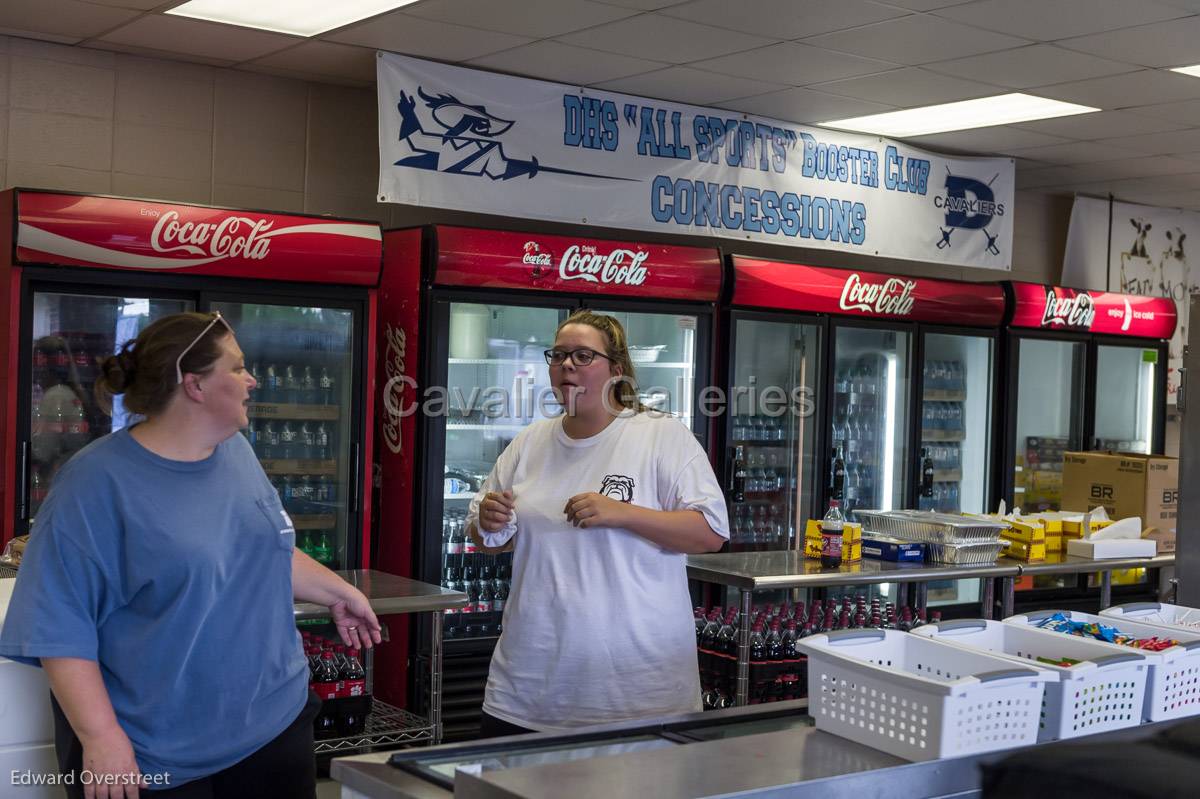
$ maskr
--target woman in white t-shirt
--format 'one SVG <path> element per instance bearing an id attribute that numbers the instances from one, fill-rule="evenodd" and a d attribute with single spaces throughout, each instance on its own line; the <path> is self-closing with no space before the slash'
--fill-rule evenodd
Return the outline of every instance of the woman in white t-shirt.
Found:
<path id="1" fill-rule="evenodd" d="M 512 584 L 486 689 L 482 732 L 485 737 L 529 731 L 562 731 L 581 726 L 701 710 L 693 621 L 686 575 L 686 554 L 717 551 L 729 537 L 726 503 L 707 456 L 687 427 L 674 417 L 645 410 L 638 401 L 625 333 L 615 318 L 581 310 L 560 325 L 548 357 L 551 384 L 566 413 L 538 421 L 521 432 L 502 453 L 471 505 L 467 530 L 486 551 L 514 550 Z"/>

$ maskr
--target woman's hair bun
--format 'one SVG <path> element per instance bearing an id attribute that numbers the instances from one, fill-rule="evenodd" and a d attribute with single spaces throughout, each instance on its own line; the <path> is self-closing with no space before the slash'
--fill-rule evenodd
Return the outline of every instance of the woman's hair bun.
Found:
<path id="1" fill-rule="evenodd" d="M 136 371 L 136 359 L 132 347 L 132 341 L 126 343 L 116 355 L 106 358 L 101 365 L 102 378 L 106 388 L 110 394 L 120 394 L 134 382 Z"/>

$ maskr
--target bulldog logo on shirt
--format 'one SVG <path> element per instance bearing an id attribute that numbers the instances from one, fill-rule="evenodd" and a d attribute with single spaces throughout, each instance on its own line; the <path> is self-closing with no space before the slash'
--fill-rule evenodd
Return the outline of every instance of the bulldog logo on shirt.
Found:
<path id="1" fill-rule="evenodd" d="M 625 503 L 631 503 L 635 485 L 633 478 L 622 475 L 606 475 L 603 479 L 601 488 L 599 493 Z"/>

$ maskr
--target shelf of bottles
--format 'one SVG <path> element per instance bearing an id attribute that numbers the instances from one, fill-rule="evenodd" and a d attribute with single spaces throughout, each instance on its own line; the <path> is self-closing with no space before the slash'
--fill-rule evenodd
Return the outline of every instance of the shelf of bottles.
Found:
<path id="1" fill-rule="evenodd" d="M 961 511 L 962 443 L 966 437 L 965 402 L 967 398 L 966 365 L 959 360 L 926 360 L 923 369 L 922 449 L 924 461 L 928 460 L 932 466 L 932 485 L 919 497 L 918 506 L 920 510 L 947 512 Z"/>
<path id="2" fill-rule="evenodd" d="M 458 638 L 482 638 L 498 636 L 502 631 L 502 617 L 509 593 L 511 579 L 512 553 L 493 555 L 479 551 L 466 528 L 466 507 L 446 509 L 443 516 L 443 586 L 450 590 L 461 591 L 468 595 L 468 604 L 460 609 L 448 609 L 445 614 L 444 636 L 449 639 Z M 469 500 L 472 494 L 455 495 Z"/>
<path id="3" fill-rule="evenodd" d="M 863 357 L 853 362 L 839 360 L 835 374 L 832 440 L 835 453 L 840 449 L 845 467 L 845 478 L 842 507 L 844 514 L 851 518 L 855 509 L 882 508 L 883 471 L 882 467 L 885 454 L 884 428 L 885 422 L 881 399 L 885 389 L 878 359 Z"/>
<path id="4" fill-rule="evenodd" d="M 791 433 L 788 428 L 788 417 L 773 417 L 744 415 L 733 417 L 731 432 L 734 448 L 734 459 L 729 497 L 731 516 L 731 551 L 753 551 L 786 548 L 792 537 L 791 498 L 796 495 L 798 478 L 795 464 L 791 462 Z"/>
<path id="5" fill-rule="evenodd" d="M 933 611 L 927 622 L 926 610 L 882 603 L 880 597 L 854 596 L 844 595 L 839 599 L 815 600 L 808 604 L 804 602 L 755 605 L 752 609 L 748 702 L 754 704 L 803 698 L 807 697 L 807 658 L 795 645 L 808 635 L 850 629 L 897 629 L 907 631 L 925 624 L 940 621 L 940 612 Z M 735 607 L 698 607 L 693 610 L 703 703 L 706 710 L 733 706 L 736 693 L 740 611 Z"/>
<path id="6" fill-rule="evenodd" d="M 248 407 L 249 426 L 242 430 L 295 526 L 297 547 L 318 561 L 332 568 L 340 568 L 345 561 L 345 483 L 350 473 L 346 406 L 349 401 L 347 380 L 353 323 L 351 312 L 335 309 L 218 302 L 215 306 L 232 319 L 249 368 L 258 383 Z"/>

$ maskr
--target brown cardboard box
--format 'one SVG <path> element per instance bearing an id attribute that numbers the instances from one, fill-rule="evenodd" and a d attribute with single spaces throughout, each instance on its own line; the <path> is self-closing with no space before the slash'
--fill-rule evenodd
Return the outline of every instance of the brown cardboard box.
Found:
<path id="1" fill-rule="evenodd" d="M 1063 508 L 1074 511 L 1086 511 L 1102 505 L 1113 520 L 1134 516 L 1140 517 L 1144 527 L 1154 527 L 1171 532 L 1175 532 L 1178 501 L 1178 461 L 1174 458 L 1123 453 L 1088 452 L 1084 453 L 1068 453 L 1064 456 L 1063 493 Z"/>

